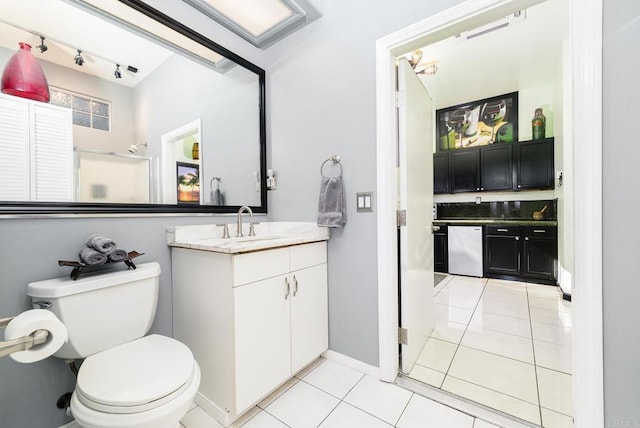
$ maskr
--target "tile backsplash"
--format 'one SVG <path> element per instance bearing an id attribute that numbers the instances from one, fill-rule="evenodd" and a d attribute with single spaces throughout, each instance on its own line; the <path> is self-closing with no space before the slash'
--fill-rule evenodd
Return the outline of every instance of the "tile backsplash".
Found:
<path id="1" fill-rule="evenodd" d="M 436 210 L 437 219 L 486 219 L 484 218 L 515 220 L 522 219 L 533 219 L 533 211 L 541 211 L 546 205 L 545 216 L 545 220 L 557 220 L 557 198 L 552 200 L 522 201 L 508 201 L 482 202 L 478 204 L 472 202 L 460 203 L 436 203 Z"/>

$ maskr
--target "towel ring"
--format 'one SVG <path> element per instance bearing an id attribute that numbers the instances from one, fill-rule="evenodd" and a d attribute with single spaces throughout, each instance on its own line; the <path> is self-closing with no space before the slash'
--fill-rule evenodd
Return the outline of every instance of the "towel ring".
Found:
<path id="1" fill-rule="evenodd" d="M 340 156 L 338 155 L 334 155 L 324 161 L 321 166 L 320 171 L 322 177 L 327 178 L 329 178 L 328 177 L 324 175 L 323 171 L 325 166 L 328 162 L 332 162 L 332 165 L 337 165 L 339 168 L 339 175 L 337 176 L 342 176 L 342 166 L 340 160 Z"/>

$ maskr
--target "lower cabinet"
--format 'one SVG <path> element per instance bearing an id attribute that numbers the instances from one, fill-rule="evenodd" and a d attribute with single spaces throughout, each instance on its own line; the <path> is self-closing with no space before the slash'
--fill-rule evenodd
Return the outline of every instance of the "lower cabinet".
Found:
<path id="1" fill-rule="evenodd" d="M 485 240 L 484 273 L 487 277 L 524 279 L 533 281 L 554 284 L 557 278 L 557 227 L 553 226 L 485 226 Z"/>
<path id="2" fill-rule="evenodd" d="M 320 242 L 243 254 L 234 255 L 179 248 L 172 248 L 174 308 L 174 336 L 191 348 L 201 368 L 202 376 L 197 403 L 225 427 L 328 349 L 328 321 L 326 243 Z"/>
<path id="3" fill-rule="evenodd" d="M 434 228 L 434 267 L 434 272 L 448 273 L 448 242 L 447 225 L 436 225 Z"/>

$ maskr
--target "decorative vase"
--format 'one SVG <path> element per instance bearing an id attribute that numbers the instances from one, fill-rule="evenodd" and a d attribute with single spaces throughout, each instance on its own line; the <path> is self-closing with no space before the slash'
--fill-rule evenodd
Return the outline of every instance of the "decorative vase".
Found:
<path id="1" fill-rule="evenodd" d="M 199 160 L 199 144 L 197 141 L 193 143 L 192 150 L 192 159 L 195 160 Z"/>
<path id="2" fill-rule="evenodd" d="M 31 99 L 42 102 L 49 102 L 50 98 L 49 87 L 48 83 L 41 66 L 31 52 L 31 46 L 26 43 L 20 42 L 18 51 L 11 57 L 5 66 L 2 76 L 1 83 L 1 89 L 3 93 L 20 97 Z"/>

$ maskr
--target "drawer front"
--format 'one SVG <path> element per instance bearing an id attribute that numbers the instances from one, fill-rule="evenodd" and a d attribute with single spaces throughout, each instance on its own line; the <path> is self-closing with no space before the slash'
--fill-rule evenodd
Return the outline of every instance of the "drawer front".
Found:
<path id="1" fill-rule="evenodd" d="M 527 226 L 524 231 L 526 236 L 533 237 L 557 237 L 557 227 L 553 226 Z"/>
<path id="2" fill-rule="evenodd" d="M 492 225 L 490 226 L 486 226 L 485 233 L 487 235 L 507 235 L 512 236 L 521 234 L 522 230 L 522 226 L 495 225 L 497 226 Z"/>
<path id="3" fill-rule="evenodd" d="M 268 250 L 236 255 L 233 257 L 234 287 L 241 285 L 289 273 L 289 248 L 277 248 L 279 249 Z"/>
<path id="4" fill-rule="evenodd" d="M 326 241 L 294 246 L 290 247 L 290 270 L 293 271 L 303 269 L 307 267 L 313 266 L 327 262 L 327 258 Z"/>

